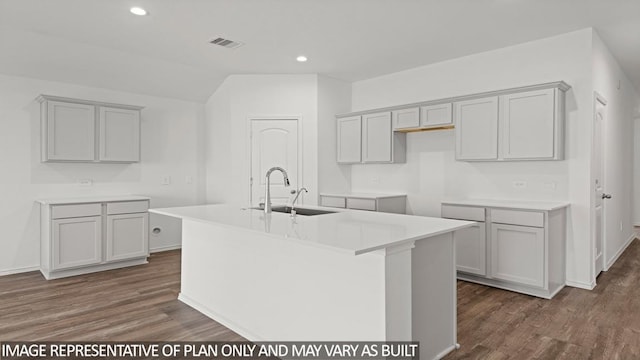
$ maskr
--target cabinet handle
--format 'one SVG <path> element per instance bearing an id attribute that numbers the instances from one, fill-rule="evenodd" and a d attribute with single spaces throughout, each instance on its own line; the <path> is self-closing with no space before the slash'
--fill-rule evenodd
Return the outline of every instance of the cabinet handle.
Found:
<path id="1" fill-rule="evenodd" d="M 603 193 L 602 195 L 602 199 L 611 199 L 612 197 L 612 195 L 611 194 L 607 194 Z"/>

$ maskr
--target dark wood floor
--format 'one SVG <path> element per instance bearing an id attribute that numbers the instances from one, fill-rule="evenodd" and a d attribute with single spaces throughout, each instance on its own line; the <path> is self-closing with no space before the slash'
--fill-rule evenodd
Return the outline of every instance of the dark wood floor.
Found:
<path id="1" fill-rule="evenodd" d="M 147 265 L 47 281 L 37 272 L 0 277 L 0 341 L 18 340 L 27 341 L 213 341 L 240 341 L 245 339 L 177 300 L 180 283 L 180 251 L 152 254 Z"/>
<path id="2" fill-rule="evenodd" d="M 600 275 L 597 280 L 598 285 L 591 291 L 566 287 L 550 301 L 464 282 L 458 282 L 458 338 L 461 348 L 445 358 L 448 359 L 640 359 L 640 241 L 636 239 L 609 271 Z"/>
<path id="3" fill-rule="evenodd" d="M 47 281 L 37 272 L 0 277 L 0 341 L 18 340 L 29 341 L 89 341 L 112 340 L 163 341 L 241 341 L 243 338 L 176 300 L 179 289 L 180 251 L 153 254 L 148 265 L 57 280 Z M 598 286 L 592 291 L 566 287 L 551 301 L 464 282 L 458 282 L 458 325 L 460 349 L 449 355 L 446 359 L 640 359 L 640 242 L 636 239 L 611 270 L 598 277 Z"/>

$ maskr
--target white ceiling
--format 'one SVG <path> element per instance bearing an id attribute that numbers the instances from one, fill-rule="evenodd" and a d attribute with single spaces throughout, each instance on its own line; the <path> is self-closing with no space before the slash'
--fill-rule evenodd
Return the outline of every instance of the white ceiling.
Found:
<path id="1" fill-rule="evenodd" d="M 229 74 L 280 73 L 318 73 L 350 81 L 360 80 L 419 66 L 589 27 L 595 27 L 633 81 L 636 88 L 640 90 L 640 0 L 0 0 L 0 73 L 38 78 L 203 102 L 208 98 Z M 218 35 L 247 44 L 233 51 L 207 43 Z M 133 16 L 127 9 L 136 5 L 144 7 L 150 14 L 145 17 Z M 306 63 L 296 63 L 295 56 L 305 54 L 310 60 Z"/>

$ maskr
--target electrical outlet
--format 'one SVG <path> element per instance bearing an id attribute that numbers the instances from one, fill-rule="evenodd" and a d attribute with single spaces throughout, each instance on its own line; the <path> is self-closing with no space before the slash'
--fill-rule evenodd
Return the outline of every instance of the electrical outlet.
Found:
<path id="1" fill-rule="evenodd" d="M 192 184 L 193 182 L 193 177 L 191 176 L 186 176 L 185 179 L 185 183 L 188 184 Z"/>
<path id="2" fill-rule="evenodd" d="M 556 182 L 552 181 L 547 181 L 543 183 L 544 188 L 548 190 L 555 190 L 556 188 Z"/>
<path id="3" fill-rule="evenodd" d="M 171 183 L 171 177 L 169 176 L 164 176 L 161 180 L 161 185 L 170 185 Z"/>
<path id="4" fill-rule="evenodd" d="M 80 179 L 79 181 L 79 185 L 83 187 L 88 187 L 93 185 L 93 180 L 91 179 Z"/>
<path id="5" fill-rule="evenodd" d="M 527 182 L 525 181 L 513 181 L 512 184 L 513 187 L 516 188 L 526 188 L 527 186 Z"/>
<path id="6" fill-rule="evenodd" d="M 373 177 L 371 181 L 372 181 L 373 184 L 379 184 L 380 182 L 380 178 L 378 177 Z"/>

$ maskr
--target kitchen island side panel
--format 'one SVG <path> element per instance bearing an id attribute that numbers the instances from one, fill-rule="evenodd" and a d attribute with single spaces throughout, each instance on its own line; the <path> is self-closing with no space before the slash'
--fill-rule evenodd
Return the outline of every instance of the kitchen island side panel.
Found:
<path id="1" fill-rule="evenodd" d="M 385 257 L 382 251 L 355 256 L 351 254 L 304 245 L 287 239 L 275 239 L 265 234 L 184 219 L 183 224 L 182 272 L 181 300 L 252 341 L 384 341 L 386 336 L 385 321 Z"/>

